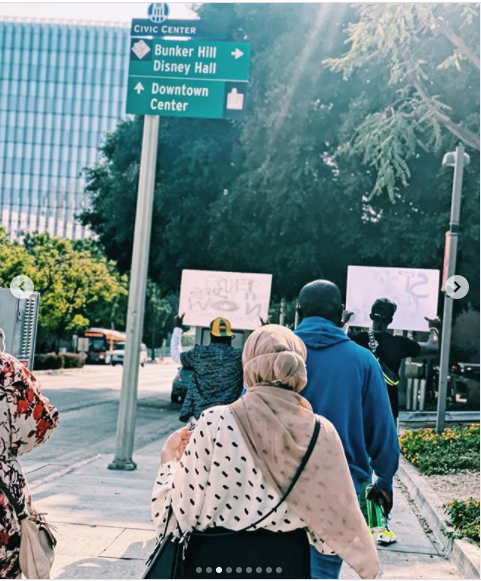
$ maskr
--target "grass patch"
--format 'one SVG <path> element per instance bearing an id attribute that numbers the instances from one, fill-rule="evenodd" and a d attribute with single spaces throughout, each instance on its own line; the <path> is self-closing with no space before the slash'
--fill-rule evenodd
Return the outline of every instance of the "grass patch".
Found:
<path id="1" fill-rule="evenodd" d="M 445 533 L 448 537 L 467 538 L 473 541 L 478 545 L 480 544 L 480 501 L 472 497 L 464 501 L 457 500 L 453 500 L 442 506 L 449 517 L 448 525 L 453 529 Z"/>
<path id="2" fill-rule="evenodd" d="M 472 425 L 445 429 L 440 436 L 432 429 L 407 430 L 400 437 L 401 450 L 406 459 L 424 474 L 429 475 L 443 475 L 456 473 L 461 470 L 467 470 L 480 471 L 480 425 Z"/>

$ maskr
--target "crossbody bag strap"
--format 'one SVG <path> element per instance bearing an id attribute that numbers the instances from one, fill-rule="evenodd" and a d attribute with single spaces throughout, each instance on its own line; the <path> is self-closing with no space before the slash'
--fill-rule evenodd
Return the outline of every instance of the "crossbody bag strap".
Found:
<path id="1" fill-rule="evenodd" d="M 377 357 L 376 353 L 379 346 L 379 344 L 375 337 L 374 331 L 372 329 L 368 331 L 368 340 L 369 348 L 373 354 Z"/>
<path id="2" fill-rule="evenodd" d="M 0 490 L 4 495 L 7 499 L 9 503 L 13 508 L 19 520 L 21 520 L 27 516 L 25 513 L 25 503 L 22 505 L 16 500 L 11 492 L 4 483 L 0 481 Z"/>
<path id="3" fill-rule="evenodd" d="M 280 501 L 267 513 L 255 522 L 240 530 L 232 531 L 225 533 L 212 534 L 206 533 L 205 534 L 211 537 L 218 536 L 226 536 L 239 533 L 244 532 L 256 527 L 274 513 L 285 501 L 291 492 L 301 475 L 312 453 L 317 442 L 321 427 L 319 419 L 316 415 L 315 418 L 315 424 L 313 433 L 309 445 L 303 458 L 289 486 L 284 493 Z M 195 532 L 196 535 L 202 535 L 202 532 Z"/>

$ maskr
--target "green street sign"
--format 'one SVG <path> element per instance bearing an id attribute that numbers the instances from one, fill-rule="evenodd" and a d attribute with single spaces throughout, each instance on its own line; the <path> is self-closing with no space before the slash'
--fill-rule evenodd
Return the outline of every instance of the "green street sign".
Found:
<path id="1" fill-rule="evenodd" d="M 127 113 L 142 115 L 154 115 L 219 119 L 226 118 L 242 118 L 245 113 L 247 85 L 250 61 L 250 44 L 242 43 L 202 40 L 191 40 L 187 41 L 140 38 L 132 38 L 131 44 L 127 99 Z"/>
<path id="2" fill-rule="evenodd" d="M 193 80 L 186 81 L 179 79 L 161 79 L 153 77 L 129 77 L 128 84 L 127 113 L 142 115 L 153 115 L 218 119 L 229 118 L 242 118 L 245 113 L 247 83 L 243 82 L 238 83 L 216 82 Z"/>
<path id="3" fill-rule="evenodd" d="M 250 44 L 242 42 L 237 43 L 220 41 L 198 40 L 181 41 L 183 40 L 144 39 L 132 38 L 131 43 L 129 76 L 144 76 L 166 78 L 173 78 L 228 81 L 247 81 L 249 77 L 250 53 Z"/>

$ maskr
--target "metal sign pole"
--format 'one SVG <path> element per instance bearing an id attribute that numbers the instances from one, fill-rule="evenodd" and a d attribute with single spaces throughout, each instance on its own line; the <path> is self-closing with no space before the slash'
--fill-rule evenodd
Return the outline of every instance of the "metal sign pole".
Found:
<path id="1" fill-rule="evenodd" d="M 124 360 L 117 429 L 115 458 L 109 465 L 109 469 L 136 470 L 136 465 L 132 459 L 134 442 L 140 350 L 144 313 L 152 219 L 160 116 L 145 115 L 144 124 L 134 238 L 128 305 L 125 358 Z"/>
<path id="2" fill-rule="evenodd" d="M 453 299 L 445 292 L 440 359 L 439 376 L 437 411 L 436 430 L 438 434 L 442 433 L 445 426 L 445 422 L 447 391 L 451 337 L 453 309 Z M 450 224 L 450 240 L 447 279 L 456 274 L 456 264 L 459 224 L 460 216 L 462 184 L 464 163 L 464 147 L 460 144 L 456 149 L 453 184 Z"/>

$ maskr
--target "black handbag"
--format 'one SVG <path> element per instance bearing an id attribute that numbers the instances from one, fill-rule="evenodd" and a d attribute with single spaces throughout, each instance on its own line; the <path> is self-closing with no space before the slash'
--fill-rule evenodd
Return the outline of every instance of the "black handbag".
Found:
<path id="1" fill-rule="evenodd" d="M 170 506 L 162 540 L 159 540 L 152 554 L 147 561 L 147 568 L 142 579 L 169 579 L 221 577 L 226 578 L 310 578 L 310 556 L 309 543 L 306 532 L 302 529 L 286 532 L 274 532 L 256 527 L 275 512 L 286 499 L 297 482 L 309 459 L 317 441 L 321 427 L 319 419 L 316 417 L 314 430 L 307 450 L 291 483 L 279 502 L 267 513 L 255 522 L 238 532 L 217 527 L 200 532 L 195 530 L 188 534 L 180 534 L 180 538 L 171 533 L 166 535 L 173 512 Z"/>

